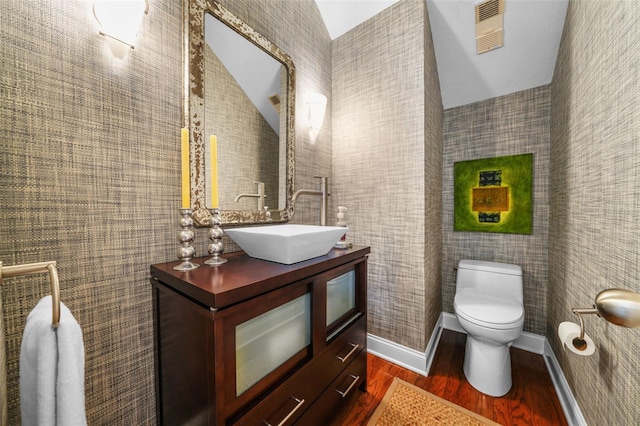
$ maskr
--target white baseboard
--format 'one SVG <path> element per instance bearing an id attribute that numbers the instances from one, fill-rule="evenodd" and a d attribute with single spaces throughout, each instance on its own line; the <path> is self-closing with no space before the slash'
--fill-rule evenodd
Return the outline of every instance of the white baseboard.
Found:
<path id="1" fill-rule="evenodd" d="M 426 362 L 425 354 L 415 350 L 376 336 L 369 334 L 367 336 L 367 348 L 368 352 L 383 359 L 427 377 Z"/>
<path id="2" fill-rule="evenodd" d="M 443 329 L 442 322 L 443 324 L 443 313 L 441 313 L 432 333 L 425 352 L 426 376 L 430 370 Z"/>
<path id="3" fill-rule="evenodd" d="M 442 312 L 428 342 L 425 353 L 409 348 L 371 334 L 367 335 L 368 352 L 374 355 L 427 377 L 443 329 L 465 333 L 454 314 Z M 573 426 L 586 426 L 586 422 L 558 362 L 546 337 L 524 331 L 521 336 L 513 343 L 513 347 L 542 355 L 548 370 L 568 423 Z"/>
<path id="4" fill-rule="evenodd" d="M 585 419 L 564 375 L 557 359 L 548 341 L 545 338 L 545 344 L 543 356 L 548 370 L 551 377 L 566 418 L 569 425 L 574 426 L 586 426 L 587 424 Z"/>
<path id="5" fill-rule="evenodd" d="M 431 366 L 443 328 L 443 315 L 441 314 L 434 328 L 426 348 L 425 353 L 403 346 L 383 338 L 370 334 L 367 335 L 367 349 L 369 353 L 422 375 L 427 376 Z"/>

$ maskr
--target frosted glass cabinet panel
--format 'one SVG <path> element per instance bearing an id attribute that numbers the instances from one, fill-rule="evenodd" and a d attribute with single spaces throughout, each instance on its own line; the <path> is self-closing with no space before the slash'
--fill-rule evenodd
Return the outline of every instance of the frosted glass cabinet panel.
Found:
<path id="1" fill-rule="evenodd" d="M 356 308 L 356 273 L 354 269 L 349 272 L 339 276 L 327 282 L 327 314 L 326 325 L 328 326 L 332 324 L 348 313 Z"/>
<path id="2" fill-rule="evenodd" d="M 236 326 L 236 396 L 240 395 L 300 351 L 311 343 L 311 295 L 308 293 Z"/>

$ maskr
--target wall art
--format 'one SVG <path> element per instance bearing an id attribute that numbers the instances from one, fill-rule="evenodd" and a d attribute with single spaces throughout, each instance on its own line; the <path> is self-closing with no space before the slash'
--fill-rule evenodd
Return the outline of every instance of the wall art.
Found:
<path id="1" fill-rule="evenodd" d="M 454 231 L 506 233 L 519 234 L 531 234 L 533 213 L 532 181 L 533 177 L 533 154 L 518 155 L 465 161 L 454 163 Z"/>

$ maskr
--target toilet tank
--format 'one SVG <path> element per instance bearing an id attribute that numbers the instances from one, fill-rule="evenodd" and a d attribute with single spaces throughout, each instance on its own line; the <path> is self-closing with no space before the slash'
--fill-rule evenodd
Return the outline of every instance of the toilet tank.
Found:
<path id="1" fill-rule="evenodd" d="M 514 298 L 522 303 L 523 301 L 523 291 L 522 270 L 521 266 L 495 262 L 471 260 L 460 260 L 457 270 L 456 287 L 456 292 L 464 288 L 473 288 L 478 289 L 484 292 Z"/>

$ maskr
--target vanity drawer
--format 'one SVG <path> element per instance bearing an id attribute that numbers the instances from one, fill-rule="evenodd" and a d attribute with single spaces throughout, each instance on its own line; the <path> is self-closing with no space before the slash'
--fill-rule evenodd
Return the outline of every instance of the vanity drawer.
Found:
<path id="1" fill-rule="evenodd" d="M 366 316 L 362 316 L 346 330 L 341 333 L 334 341 L 330 343 L 325 352 L 318 357 L 317 362 L 317 368 L 321 369 L 329 377 L 334 378 L 354 359 L 366 344 Z"/>
<path id="2" fill-rule="evenodd" d="M 325 374 L 317 368 L 317 360 L 312 360 L 299 369 L 296 373 L 279 386 L 262 400 L 245 415 L 239 419 L 234 425 L 292 425 L 301 414 L 310 407 L 324 389 L 330 384 L 332 377 Z"/>
<path id="3" fill-rule="evenodd" d="M 305 426 L 327 426 L 340 408 L 352 395 L 356 394 L 357 389 L 365 382 L 367 373 L 366 362 L 367 350 L 361 350 L 348 366 L 344 370 L 329 386 L 316 401 L 310 409 L 306 411 L 302 417 L 296 423 L 296 425 Z"/>

